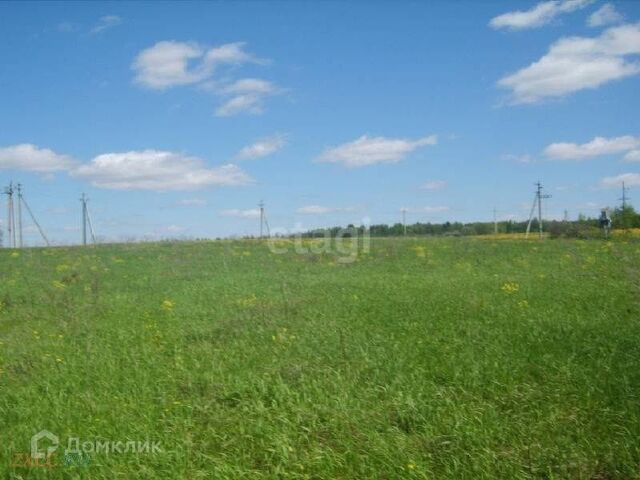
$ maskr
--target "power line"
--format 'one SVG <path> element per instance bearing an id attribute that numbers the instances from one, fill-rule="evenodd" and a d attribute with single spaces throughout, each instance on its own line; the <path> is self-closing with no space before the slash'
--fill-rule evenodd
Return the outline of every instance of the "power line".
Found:
<path id="1" fill-rule="evenodd" d="M 89 228 L 90 233 L 91 235 L 92 243 L 96 245 L 96 239 L 92 223 L 90 212 L 88 208 L 86 208 L 87 221 Z"/>
<path id="2" fill-rule="evenodd" d="M 46 245 L 48 246 L 50 245 L 49 241 L 42 228 L 36 219 L 24 196 L 21 196 L 21 200 L 28 212 L 33 222 L 36 226 L 38 230 Z"/>
<path id="3" fill-rule="evenodd" d="M 270 238 L 270 229 L 267 217 L 266 218 L 266 214 L 265 213 L 264 223 L 265 221 L 265 226 L 267 234 L 267 238 Z"/>

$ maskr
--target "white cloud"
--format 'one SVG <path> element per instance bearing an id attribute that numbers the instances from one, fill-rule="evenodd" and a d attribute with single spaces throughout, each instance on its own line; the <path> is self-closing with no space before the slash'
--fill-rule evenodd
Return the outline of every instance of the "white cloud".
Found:
<path id="1" fill-rule="evenodd" d="M 223 216 L 233 217 L 246 218 L 260 218 L 260 209 L 247 209 L 243 210 L 239 209 L 227 209 L 229 210 L 224 210 L 219 213 Z"/>
<path id="2" fill-rule="evenodd" d="M 287 144 L 285 135 L 278 134 L 272 136 L 263 138 L 250 145 L 243 147 L 237 155 L 237 159 L 254 159 L 270 155 L 282 149 Z"/>
<path id="3" fill-rule="evenodd" d="M 320 215 L 341 212 L 352 212 L 356 209 L 353 207 L 328 207 L 317 205 L 309 205 L 298 208 L 296 212 L 300 214 L 313 215 Z"/>
<path id="4" fill-rule="evenodd" d="M 73 167 L 75 162 L 72 158 L 66 155 L 59 154 L 49 149 L 44 148 L 40 148 L 32 144 L 19 144 L 0 148 L 0 169 L 9 169 L 22 170 L 43 173 L 51 173 L 56 171 L 67 170 Z"/>
<path id="5" fill-rule="evenodd" d="M 237 115 L 241 113 L 247 113 L 253 115 L 258 115 L 264 112 L 262 101 L 262 97 L 259 95 L 246 94 L 236 96 L 228 100 L 222 105 L 215 110 L 215 115 L 219 117 L 225 117 Z"/>
<path id="6" fill-rule="evenodd" d="M 606 3 L 601 7 L 590 15 L 587 22 L 590 27 L 600 27 L 620 23 L 625 19 L 615 8 L 611 3 Z"/>
<path id="7" fill-rule="evenodd" d="M 162 89 L 175 86 L 195 83 L 203 80 L 210 75 L 211 67 L 203 62 L 191 69 L 188 64 L 195 59 L 200 59 L 204 54 L 204 49 L 195 43 L 187 43 L 171 41 L 161 41 L 139 53 L 131 67 L 136 72 L 135 81 L 143 86 L 154 89 Z"/>
<path id="8" fill-rule="evenodd" d="M 495 29 L 505 28 L 511 30 L 519 30 L 536 28 L 547 24 L 563 13 L 569 13 L 583 8 L 593 2 L 593 0 L 552 0 L 539 3 L 529 10 L 523 11 L 516 11 L 505 13 L 491 19 L 489 25 Z"/>
<path id="9" fill-rule="evenodd" d="M 175 86 L 199 83 L 211 78 L 216 68 L 221 65 L 239 65 L 249 62 L 257 63 L 262 62 L 244 51 L 244 43 L 240 42 L 225 44 L 218 47 L 206 48 L 194 42 L 161 41 L 140 52 L 134 60 L 132 67 L 135 73 L 135 81 L 142 86 L 153 89 L 164 89 Z"/>
<path id="10" fill-rule="evenodd" d="M 180 233 L 185 231 L 186 229 L 186 227 L 181 226 L 173 224 L 166 227 L 167 232 L 172 233 Z"/>
<path id="11" fill-rule="evenodd" d="M 227 94 L 271 94 L 277 92 L 278 89 L 270 82 L 265 80 L 252 78 L 243 78 L 245 79 L 240 79 L 230 84 L 226 85 L 220 89 L 220 93 Z"/>
<path id="12" fill-rule="evenodd" d="M 432 181 L 427 182 L 421 186 L 421 189 L 433 191 L 445 189 L 447 185 L 447 182 L 442 180 L 434 180 Z"/>
<path id="13" fill-rule="evenodd" d="M 527 154 L 518 155 L 514 154 L 504 154 L 501 156 L 502 160 L 525 164 L 532 163 L 534 159 L 531 155 Z"/>
<path id="14" fill-rule="evenodd" d="M 549 98 L 560 97 L 585 89 L 594 89 L 608 82 L 640 73 L 640 63 L 628 60 L 627 56 L 640 54 L 640 24 L 630 24 L 607 29 L 599 37 L 571 37 L 563 38 L 551 45 L 547 54 L 529 66 L 499 80 L 498 85 L 512 91 L 510 102 L 514 104 L 533 103 Z"/>
<path id="15" fill-rule="evenodd" d="M 91 29 L 90 34 L 97 34 L 119 25 L 122 23 L 122 19 L 116 15 L 107 15 L 100 18 L 97 24 Z"/>
<path id="16" fill-rule="evenodd" d="M 566 160 L 577 160 L 599 156 L 617 154 L 629 151 L 640 146 L 640 137 L 627 136 L 611 138 L 597 137 L 585 144 L 565 143 L 554 143 L 546 147 L 544 151 L 546 156 L 553 159 Z"/>
<path id="17" fill-rule="evenodd" d="M 244 78 L 236 81 L 223 87 L 217 89 L 217 93 L 228 98 L 215 112 L 216 116 L 224 117 L 236 115 L 242 113 L 248 113 L 254 115 L 263 113 L 264 109 L 264 99 L 269 96 L 280 94 L 283 91 L 269 81 L 251 78 Z"/>
<path id="18" fill-rule="evenodd" d="M 268 63 L 268 61 L 263 59 L 259 59 L 252 55 L 244 51 L 245 42 L 234 42 L 211 48 L 206 52 L 204 60 L 207 64 L 214 66 L 217 64 L 225 64 L 240 65 L 246 63 L 256 63 L 261 64 Z"/>
<path id="19" fill-rule="evenodd" d="M 196 85 L 201 89 L 221 97 L 224 101 L 215 111 L 216 116 L 224 117 L 245 113 L 256 115 L 264 112 L 264 101 L 267 97 L 280 94 L 284 91 L 271 82 L 256 78 L 228 79 L 220 80 L 214 77 L 220 66 L 227 65 L 239 66 L 247 63 L 266 64 L 268 60 L 260 59 L 246 52 L 242 42 L 231 43 L 211 48 L 192 42 L 161 41 L 139 53 L 132 64 L 135 75 L 135 82 L 144 87 L 159 90 L 182 85 Z"/>
<path id="20" fill-rule="evenodd" d="M 623 181 L 627 187 L 640 186 L 640 173 L 626 173 L 613 177 L 606 177 L 601 180 L 601 186 L 604 188 L 618 188 L 622 186 Z"/>
<path id="21" fill-rule="evenodd" d="M 627 162 L 640 162 L 640 150 L 630 150 L 624 157 L 624 161 Z"/>
<path id="22" fill-rule="evenodd" d="M 87 164 L 80 166 L 72 172 L 73 176 L 87 180 L 97 187 L 111 189 L 134 190 L 188 190 L 211 186 L 232 186 L 251 184 L 252 179 L 236 165 L 228 164 L 213 168 L 208 168 L 203 160 L 178 153 L 154 150 L 145 150 L 120 153 L 108 153 L 97 156 Z"/>
<path id="23" fill-rule="evenodd" d="M 326 214 L 335 211 L 333 208 L 316 205 L 311 205 L 309 206 L 305 206 L 297 209 L 297 213 L 304 214 Z"/>
<path id="24" fill-rule="evenodd" d="M 435 145 L 437 142 L 437 136 L 433 135 L 414 140 L 379 137 L 370 137 L 365 135 L 351 142 L 327 149 L 318 159 L 319 162 L 334 163 L 342 163 L 345 167 L 354 168 L 380 163 L 395 163 L 401 161 L 409 154 L 420 147 L 428 145 Z"/>

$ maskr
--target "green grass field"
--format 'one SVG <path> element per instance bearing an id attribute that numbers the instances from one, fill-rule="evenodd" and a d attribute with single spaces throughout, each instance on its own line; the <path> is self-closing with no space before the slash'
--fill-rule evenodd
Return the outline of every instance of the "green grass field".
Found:
<path id="1" fill-rule="evenodd" d="M 370 251 L 351 263 L 339 263 L 332 254 L 274 254 L 260 241 L 187 242 L 0 251 L 0 470 L 4 478 L 171 479 L 225 478 L 358 479 L 428 478 L 433 479 L 533 478 L 546 479 L 640 479 L 640 243 L 617 241 L 526 241 L 474 239 L 372 239 Z M 158 441 L 163 452 L 88 452 L 78 464 L 63 456 L 70 437 L 85 442 Z M 48 467 L 21 465 L 33 434 L 46 428 L 61 439 Z"/>

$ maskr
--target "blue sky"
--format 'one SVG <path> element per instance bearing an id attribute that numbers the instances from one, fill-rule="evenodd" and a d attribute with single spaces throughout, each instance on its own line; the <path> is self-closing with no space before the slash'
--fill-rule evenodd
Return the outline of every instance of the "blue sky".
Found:
<path id="1" fill-rule="evenodd" d="M 609 3 L 585 0 L 538 2 L 387 2 L 48 3 L 0 2 L 0 183 L 22 182 L 29 204 L 54 243 L 79 242 L 80 194 L 86 191 L 97 234 L 105 239 L 226 236 L 257 233 L 256 204 L 264 199 L 271 228 L 282 230 L 362 222 L 395 223 L 407 208 L 407 221 L 492 220 L 494 206 L 500 218 L 526 218 L 538 178 L 553 197 L 545 204 L 547 217 L 597 215 L 599 207 L 617 205 L 622 178 L 628 182 L 634 200 L 640 187 L 640 2 Z M 28 243 L 39 243 L 33 228 L 28 228 Z M 0 217 L 5 222 L 4 197 Z"/>

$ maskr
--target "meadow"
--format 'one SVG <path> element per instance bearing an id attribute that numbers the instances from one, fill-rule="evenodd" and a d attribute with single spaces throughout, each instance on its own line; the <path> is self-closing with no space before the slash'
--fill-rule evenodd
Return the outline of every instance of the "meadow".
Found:
<path id="1" fill-rule="evenodd" d="M 372 238 L 369 252 L 359 252 L 354 262 L 340 262 L 334 253 L 299 254 L 282 242 L 283 253 L 274 253 L 259 240 L 184 242 L 0 250 L 0 476 L 9 479 L 219 479 L 640 479 L 640 244 L 636 238 L 601 241 L 446 238 Z M 43 429 L 55 433 L 61 442 L 48 465 L 24 465 L 32 435 Z M 147 442 L 159 444 L 161 452 L 113 448 L 113 442 Z M 64 454 L 70 439 L 79 439 L 83 455 Z"/>

